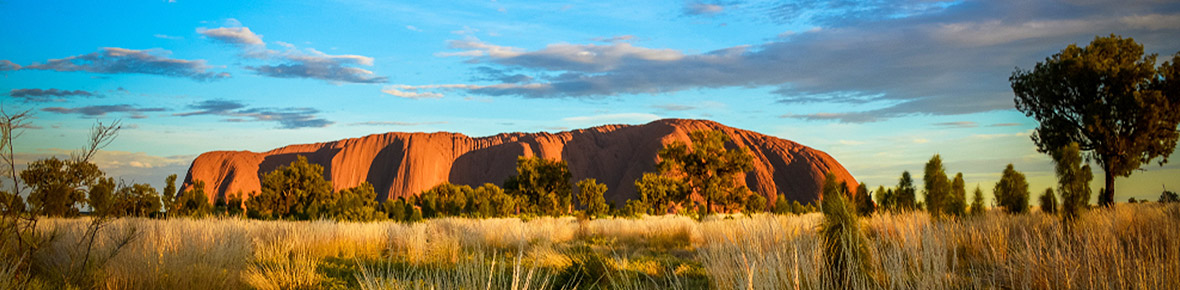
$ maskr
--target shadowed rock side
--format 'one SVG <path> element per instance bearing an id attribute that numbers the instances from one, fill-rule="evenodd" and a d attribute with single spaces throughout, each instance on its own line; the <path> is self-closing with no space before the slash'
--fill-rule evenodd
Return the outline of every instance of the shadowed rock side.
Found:
<path id="1" fill-rule="evenodd" d="M 749 189 L 767 196 L 772 205 L 779 195 L 805 203 L 819 198 L 825 172 L 831 171 L 850 185 L 858 184 L 844 167 L 826 153 L 786 140 L 703 120 L 665 119 L 642 125 L 609 125 L 557 133 L 511 133 L 475 138 L 455 133 L 385 133 L 324 143 L 292 145 L 260 153 L 244 151 L 217 151 L 205 153 L 195 159 L 182 186 L 187 190 L 194 180 L 204 180 L 211 201 L 228 193 L 260 191 L 260 176 L 303 155 L 311 162 L 324 166 L 326 176 L 337 190 L 356 186 L 365 181 L 374 185 L 380 200 L 415 194 L 443 182 L 476 186 L 486 183 L 498 184 L 515 173 L 516 156 L 536 156 L 567 161 L 574 181 L 592 177 L 608 186 L 607 200 L 621 205 L 625 200 L 636 197 L 634 182 L 645 172 L 653 172 L 659 150 L 666 144 L 676 141 L 689 142 L 688 133 L 697 130 L 719 130 L 730 136 L 734 146 L 748 148 L 754 156 L 754 169 L 744 176 Z"/>

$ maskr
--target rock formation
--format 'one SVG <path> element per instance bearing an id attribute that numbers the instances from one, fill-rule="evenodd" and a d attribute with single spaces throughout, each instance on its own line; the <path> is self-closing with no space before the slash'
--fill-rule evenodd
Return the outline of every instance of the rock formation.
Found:
<path id="1" fill-rule="evenodd" d="M 260 153 L 245 151 L 215 151 L 202 154 L 193 161 L 182 187 L 188 189 L 194 180 L 204 180 L 211 201 L 228 193 L 260 192 L 260 176 L 294 160 L 300 155 L 325 168 L 325 175 L 337 190 L 356 186 L 367 180 L 376 188 L 379 200 L 416 194 L 443 182 L 476 186 L 486 183 L 498 184 L 514 174 L 517 156 L 536 156 L 567 161 L 575 182 L 584 178 L 594 178 L 608 186 L 607 200 L 619 205 L 636 196 L 634 182 L 645 172 L 654 172 L 658 149 L 674 141 L 688 142 L 688 133 L 697 130 L 719 130 L 731 137 L 734 146 L 748 148 L 754 156 L 754 169 L 744 176 L 750 190 L 767 196 L 771 204 L 780 196 L 806 203 L 819 198 L 825 173 L 831 171 L 850 185 L 858 184 L 840 163 L 824 152 L 787 140 L 726 126 L 713 121 L 676 119 L 664 119 L 641 125 L 609 125 L 557 133 L 506 133 L 493 136 L 473 138 L 457 133 L 387 133 L 323 143 L 292 145 Z"/>

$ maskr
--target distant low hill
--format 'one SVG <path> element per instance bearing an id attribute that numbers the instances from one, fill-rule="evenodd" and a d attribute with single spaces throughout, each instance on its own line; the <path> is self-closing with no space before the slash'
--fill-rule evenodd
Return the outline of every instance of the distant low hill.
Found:
<path id="1" fill-rule="evenodd" d="M 754 156 L 754 169 L 743 177 L 752 191 L 765 195 L 772 203 L 780 196 L 805 203 L 818 199 L 825 174 L 830 171 L 851 185 L 858 184 L 840 163 L 824 152 L 787 140 L 726 126 L 711 120 L 664 119 L 641 125 L 608 125 L 557 133 L 510 133 L 474 138 L 459 133 L 384 133 L 323 143 L 291 145 L 260 153 L 245 151 L 215 151 L 202 154 L 193 161 L 181 188 L 189 188 L 194 180 L 204 180 L 211 201 L 228 193 L 260 191 L 260 176 L 303 155 L 311 162 L 324 166 L 326 178 L 332 181 L 337 190 L 356 186 L 367 181 L 375 186 L 380 200 L 416 194 L 444 182 L 476 186 L 486 183 L 500 184 L 514 174 L 517 156 L 536 156 L 567 161 L 574 181 L 592 177 L 609 187 L 606 199 L 619 205 L 636 196 L 634 182 L 645 172 L 654 172 L 658 151 L 666 144 L 676 141 L 688 142 L 688 133 L 697 130 L 719 130 L 728 135 L 736 146 L 748 148 Z"/>

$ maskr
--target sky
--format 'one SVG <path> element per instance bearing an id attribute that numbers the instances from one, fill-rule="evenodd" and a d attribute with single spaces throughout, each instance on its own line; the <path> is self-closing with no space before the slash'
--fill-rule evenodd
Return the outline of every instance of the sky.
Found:
<path id="1" fill-rule="evenodd" d="M 794 141 L 827 152 L 870 187 L 895 185 L 902 170 L 918 175 L 931 155 L 940 154 L 949 174 L 962 172 L 970 190 L 979 185 L 989 195 L 1003 168 L 1010 163 L 1027 175 L 1034 195 L 1055 184 L 1050 157 L 1037 152 L 1029 137 L 1037 122 L 1015 110 L 1009 78 L 1017 68 L 1027 69 L 1071 44 L 1085 45 L 1096 37 L 1114 34 L 1133 38 L 1162 61 L 1180 51 L 1180 3 L 1173 1 L 1028 0 L 954 1 L 927 0 L 877 1 L 494 1 L 0 1 L 0 103 L 7 112 L 30 110 L 35 116 L 14 145 L 22 162 L 67 154 L 84 146 L 87 131 L 96 122 L 122 121 L 125 129 L 94 161 L 109 175 L 128 182 L 150 183 L 160 188 L 167 174 L 184 175 L 193 158 L 210 150 L 264 151 L 290 144 L 321 142 L 387 132 L 456 132 L 475 137 L 507 132 L 556 132 L 607 124 L 641 124 L 664 118 L 705 119 Z M 1117 183 L 1116 200 L 1158 197 L 1162 188 L 1180 189 L 1180 165 L 1152 163 Z M 1101 171 L 1096 171 L 1095 189 L 1101 187 Z"/>

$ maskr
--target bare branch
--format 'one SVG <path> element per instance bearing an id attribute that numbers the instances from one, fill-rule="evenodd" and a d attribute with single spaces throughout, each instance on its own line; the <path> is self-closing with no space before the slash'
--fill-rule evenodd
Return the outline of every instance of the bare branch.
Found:
<path id="1" fill-rule="evenodd" d="M 105 126 L 102 122 L 97 122 L 91 130 L 89 141 L 86 147 L 72 156 L 74 160 L 81 163 L 90 161 L 98 151 L 104 148 L 114 141 L 122 127 L 122 120 L 116 120 Z"/>

